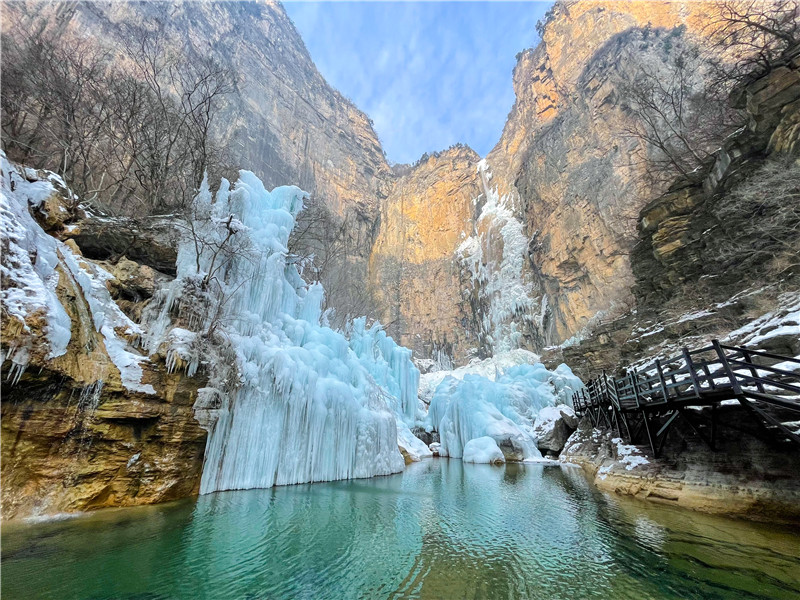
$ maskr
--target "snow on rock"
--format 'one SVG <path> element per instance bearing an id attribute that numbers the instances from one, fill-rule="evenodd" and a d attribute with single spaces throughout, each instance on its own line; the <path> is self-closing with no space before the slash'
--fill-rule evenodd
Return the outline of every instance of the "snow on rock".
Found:
<path id="1" fill-rule="evenodd" d="M 494 438 L 487 436 L 473 439 L 472 439 L 464 446 L 463 459 L 464 462 L 493 464 L 505 463 L 505 458 L 503 453 L 498 446 Z"/>
<path id="2" fill-rule="evenodd" d="M 725 338 L 725 342 L 757 348 L 768 345 L 771 340 L 782 338 L 795 341 L 795 348 L 800 348 L 800 324 L 800 292 L 787 292 L 779 295 L 777 309 L 755 319 L 746 325 L 732 332 Z"/>
<path id="3" fill-rule="evenodd" d="M 425 458 L 433 456 L 433 451 L 421 440 L 415 436 L 407 426 L 399 420 L 397 422 L 397 440 L 400 450 L 407 462 L 417 462 Z"/>
<path id="4" fill-rule="evenodd" d="M 512 196 L 500 195 L 496 186 L 490 186 L 491 173 L 485 160 L 481 160 L 477 166 L 486 198 L 476 225 L 476 233 L 466 238 L 456 250 L 456 258 L 470 277 L 471 287 L 478 290 L 480 297 L 490 308 L 485 312 L 481 325 L 488 338 L 494 353 L 501 353 L 519 347 L 523 332 L 519 328 L 519 323 L 529 319 L 542 321 L 546 307 L 531 296 L 534 287 L 524 274 L 524 266 L 527 256 L 529 241 L 523 224 L 515 215 Z M 501 257 L 491 256 L 494 239 L 502 240 Z"/>
<path id="5" fill-rule="evenodd" d="M 322 285 L 306 285 L 287 249 L 288 239 L 307 194 L 296 187 L 280 187 L 268 192 L 254 173 L 242 171 L 234 187 L 224 180 L 213 196 L 205 180 L 192 206 L 196 215 L 209 215 L 194 230 L 211 242 L 203 248 L 217 248 L 230 233 L 228 223 L 241 222 L 234 235 L 236 245 L 227 261 L 216 261 L 214 253 L 201 248 L 200 257 L 189 233 L 178 248 L 177 279 L 157 299 L 153 330 L 147 341 L 152 350 L 165 343 L 185 361 L 195 355 L 185 333 L 169 341 L 170 316 L 176 306 L 192 330 L 206 333 L 207 343 L 223 337 L 235 354 L 229 364 L 211 364 L 223 374 L 212 374 L 208 391 L 202 410 L 203 423 L 209 431 L 200 493 L 231 489 L 265 488 L 276 485 L 374 476 L 398 472 L 404 465 L 397 438 L 417 457 L 430 452 L 412 440 L 408 426 L 417 419 L 417 386 L 419 373 L 411 362 L 410 351 L 395 344 L 377 324 L 367 329 L 365 320 L 358 320 L 349 327 L 350 338 L 321 324 Z"/>
<path id="6" fill-rule="evenodd" d="M 439 451 L 442 456 L 462 457 L 467 443 L 476 438 L 491 437 L 502 451 L 506 459 L 519 461 L 541 459 L 534 424 L 542 408 L 569 403 L 573 391 L 583 385 L 564 364 L 554 371 L 548 371 L 541 363 L 499 367 L 507 357 L 499 356 L 499 361 L 489 362 L 494 368 L 494 373 L 487 373 L 487 361 L 475 366 L 475 371 L 486 373 L 482 376 L 463 368 L 458 376 L 446 375 L 435 390 L 425 422 L 426 431 L 439 431 L 441 447 Z"/>
<path id="7" fill-rule="evenodd" d="M 59 279 L 59 242 L 44 232 L 30 214 L 28 206 L 38 204 L 56 191 L 48 181 L 28 180 L 25 170 L 21 172 L 7 160 L 5 154 L 0 151 L 0 235 L 2 239 L 2 260 L 0 266 L 3 282 L 0 298 L 3 306 L 9 316 L 18 320 L 25 334 L 31 332 L 26 320 L 37 313 L 42 315 L 46 322 L 44 329 L 49 350 L 46 358 L 54 358 L 65 353 L 71 337 L 71 321 L 56 295 L 55 289 Z M 27 364 L 30 349 L 19 347 L 5 350 L 22 370 Z"/>
<path id="8" fill-rule="evenodd" d="M 32 338 L 28 321 L 40 314 L 45 320 L 44 329 L 49 350 L 45 358 L 51 359 L 64 354 L 71 338 L 72 322 L 55 292 L 61 276 L 68 278 L 71 286 L 86 302 L 91 326 L 103 336 L 107 353 L 119 371 L 122 383 L 128 390 L 150 394 L 156 393 L 151 385 L 141 383 L 143 372 L 141 364 L 148 359 L 128 349 L 128 340 L 141 336 L 142 330 L 124 314 L 110 296 L 104 283 L 113 276 L 95 264 L 85 261 L 65 244 L 47 234 L 30 214 L 29 206 L 38 207 L 58 193 L 56 186 L 65 190 L 64 182 L 56 174 L 45 174 L 42 179 L 33 170 L 17 168 L 0 152 L 1 189 L 0 202 L 0 231 L 3 241 L 2 271 L 3 287 L 0 298 L 7 313 L 18 321 L 22 330 L 19 344 L 6 350 L 6 355 L 12 361 L 14 378 L 18 379 L 27 364 L 32 347 L 41 341 Z"/>
<path id="9" fill-rule="evenodd" d="M 622 438 L 613 438 L 611 441 L 615 446 L 617 461 L 625 466 L 626 470 L 631 470 L 639 466 L 650 464 L 649 461 L 636 446 L 624 444 Z"/>
<path id="10" fill-rule="evenodd" d="M 578 420 L 573 409 L 566 405 L 561 404 L 556 406 L 546 406 L 539 411 L 534 424 L 533 430 L 540 451 L 560 452 L 573 431 L 577 428 Z"/>

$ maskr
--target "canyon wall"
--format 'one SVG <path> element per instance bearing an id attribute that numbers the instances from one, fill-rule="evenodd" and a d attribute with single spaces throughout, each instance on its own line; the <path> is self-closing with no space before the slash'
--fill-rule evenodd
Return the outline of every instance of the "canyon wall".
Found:
<path id="1" fill-rule="evenodd" d="M 198 493 L 207 433 L 194 418 L 193 406 L 205 381 L 203 375 L 187 376 L 177 363 L 169 362 L 162 348 L 146 357 L 138 346 L 142 330 L 133 322 L 167 276 L 146 265 L 123 258 L 115 264 L 94 262 L 82 256 L 78 245 L 64 233 L 78 233 L 84 216 L 61 185 L 54 187 L 52 174 L 19 168 L 7 162 L 3 154 L 0 172 L 2 215 L 2 259 L 0 282 L 2 286 L 2 408 L 0 453 L 2 468 L 2 519 L 17 518 L 104 507 L 155 503 Z M 143 227 L 139 237 L 145 247 L 152 232 Z"/>
<path id="2" fill-rule="evenodd" d="M 216 120 L 217 132 L 227 147 L 234 167 L 253 171 L 269 188 L 292 183 L 310 193 L 315 205 L 322 208 L 305 239 L 296 245 L 297 252 L 321 254 L 326 232 L 334 229 L 344 233 L 327 270 L 320 275 L 331 297 L 328 304 L 345 312 L 354 301 L 349 288 L 363 289 L 368 255 L 376 234 L 380 201 L 387 196 L 392 176 L 370 119 L 324 80 L 316 68 L 300 36 L 279 2 L 17 2 L 4 4 L 3 31 L 16 35 L 44 26 L 56 32 L 61 39 L 83 38 L 113 49 L 142 32 L 163 29 L 169 49 L 191 59 L 212 59 L 235 79 L 235 91 L 225 97 L 221 113 Z"/>
<path id="3" fill-rule="evenodd" d="M 481 193 L 480 182 L 475 168 L 481 158 L 467 146 L 452 148 L 429 158 L 399 177 L 388 197 L 382 202 L 379 234 L 371 252 L 369 266 L 371 293 L 382 311 L 378 317 L 392 336 L 419 356 L 436 358 L 446 363 L 448 359 L 465 360 L 467 350 L 478 346 L 478 339 L 471 333 L 478 330 L 471 321 L 473 314 L 463 295 L 458 265 L 454 258 L 454 251 L 471 232 L 471 225 L 477 211 L 476 202 Z"/>
<path id="4" fill-rule="evenodd" d="M 328 85 L 316 69 L 300 37 L 278 2 L 147 3 L 14 3 L 6 28 L 29 28 L 39 21 L 67 36 L 93 36 L 112 47 L 132 30 L 164 27 L 173 46 L 192 56 L 209 56 L 236 76 L 236 92 L 226 99 L 219 129 L 239 166 L 253 170 L 270 187 L 291 182 L 310 192 L 314 208 L 302 217 L 298 230 L 305 232 L 292 248 L 302 255 L 314 255 L 323 268 L 307 275 L 324 283 L 337 326 L 346 318 L 365 313 L 387 324 L 389 332 L 421 357 L 460 362 L 518 346 L 537 350 L 567 340 L 603 318 L 631 307 L 633 283 L 628 254 L 636 240 L 635 224 L 639 209 L 660 192 L 645 181 L 638 141 L 622 134 L 632 117 L 618 88 L 641 67 L 656 73 L 705 30 L 705 9 L 696 2 L 566 2 L 557 2 L 544 26 L 540 45 L 520 53 L 512 76 L 516 99 L 499 142 L 482 163 L 468 148 L 456 147 L 413 166 L 390 170 L 369 118 Z M 101 248 L 91 248 L 91 257 L 106 258 Z"/>
<path id="5" fill-rule="evenodd" d="M 452 165 L 463 171 L 448 178 L 471 182 L 463 191 L 477 192 L 468 221 L 453 229 L 451 212 L 432 207 L 422 222 L 407 215 L 430 188 L 428 160 L 403 176 L 385 203 L 392 208 L 383 214 L 379 236 L 370 265 L 370 282 L 389 281 L 400 271 L 406 289 L 422 290 L 438 303 L 460 299 L 459 316 L 467 331 L 457 336 L 452 334 L 453 317 L 444 320 L 412 303 L 378 301 L 384 319 L 395 326 L 390 331 L 418 351 L 446 347 L 456 362 L 518 346 L 536 350 L 565 341 L 603 318 L 631 307 L 633 279 L 629 256 L 636 239 L 636 221 L 640 208 L 660 191 L 644 178 L 646 166 L 635 158 L 641 150 L 639 141 L 622 134 L 633 118 L 620 91 L 620 83 L 630 80 L 638 69 L 663 70 L 682 48 L 692 46 L 707 24 L 706 12 L 699 2 L 607 2 L 557 2 L 544 27 L 540 45 L 520 53 L 512 76 L 516 98 L 499 142 L 478 168 L 472 160 Z M 437 244 L 417 248 L 412 259 L 404 249 L 409 240 L 396 234 L 400 229 L 424 240 L 424 232 L 461 231 L 469 237 L 437 236 Z M 438 272 L 415 267 L 429 258 L 444 266 L 449 256 L 451 272 L 459 271 L 459 291 L 453 289 L 455 277 L 438 277 Z M 425 297 L 429 310 L 439 310 Z M 420 347 L 418 334 L 428 342 Z"/>
<path id="6" fill-rule="evenodd" d="M 516 100 L 500 139 L 478 171 L 478 157 L 464 148 L 453 149 L 410 168 L 390 170 L 369 118 L 324 81 L 279 2 L 147 3 L 13 3 L 5 28 L 27 29 L 42 21 L 65 36 L 93 37 L 112 47 L 132 31 L 163 27 L 175 49 L 192 56 L 208 56 L 235 75 L 237 91 L 226 99 L 218 133 L 227 143 L 237 164 L 254 171 L 270 187 L 291 182 L 310 192 L 316 209 L 303 216 L 298 230 L 306 232 L 292 248 L 302 255 L 313 255 L 324 268 L 307 276 L 323 280 L 337 326 L 346 318 L 365 313 L 388 324 L 389 332 L 420 355 L 458 362 L 517 346 L 538 350 L 565 341 L 600 318 L 630 307 L 633 281 L 628 256 L 635 239 L 635 224 L 639 209 L 657 193 L 642 175 L 643 164 L 634 160 L 639 144 L 621 133 L 631 120 L 618 86 L 642 66 L 656 72 L 703 31 L 707 20 L 699 2 L 557 2 L 544 26 L 540 45 L 520 53 L 513 75 Z M 104 259 L 102 249 L 91 249 L 91 256 Z"/>
<path id="7" fill-rule="evenodd" d="M 592 322 L 598 314 L 614 312 L 631 303 L 630 288 L 633 282 L 628 256 L 635 241 L 635 222 L 640 208 L 660 190 L 654 189 L 643 171 L 648 166 L 635 158 L 640 141 L 624 134 L 633 117 L 626 108 L 620 84 L 632 81 L 640 67 L 656 73 L 677 56 L 676 50 L 704 32 L 706 10 L 697 2 L 583 2 L 557 3 L 537 48 L 521 54 L 513 75 L 517 100 L 499 142 L 487 158 L 499 181 L 505 182 L 509 194 L 518 195 L 521 213 L 531 240 L 530 261 L 548 307 L 538 331 L 540 345 L 562 342 Z"/>

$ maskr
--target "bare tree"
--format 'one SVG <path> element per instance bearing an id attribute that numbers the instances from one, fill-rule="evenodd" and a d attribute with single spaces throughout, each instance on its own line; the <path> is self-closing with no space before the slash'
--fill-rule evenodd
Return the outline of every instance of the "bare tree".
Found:
<path id="1" fill-rule="evenodd" d="M 676 176 L 687 176 L 710 161 L 714 152 L 726 137 L 742 125 L 743 116 L 729 106 L 728 97 L 729 87 L 711 83 L 710 75 L 712 67 L 700 50 L 682 39 L 682 34 L 669 33 L 663 46 L 664 52 L 658 60 L 632 62 L 635 66 L 618 81 L 623 107 L 629 116 L 619 133 L 638 142 L 633 161 L 643 167 L 642 172 L 654 189 L 674 181 Z"/>
<path id="2" fill-rule="evenodd" d="M 706 29 L 714 53 L 724 58 L 718 63 L 721 79 L 739 82 L 765 73 L 788 50 L 800 45 L 800 0 L 720 0 L 710 6 L 710 19 Z"/>
<path id="3" fill-rule="evenodd" d="M 52 170 L 60 174 L 78 195 L 108 211 L 137 215 L 167 212 L 184 207 L 195 193 L 207 171 L 215 172 L 225 168 L 225 152 L 212 133 L 213 125 L 225 96 L 235 89 L 231 75 L 212 61 L 200 58 L 192 59 L 173 50 L 162 26 L 150 30 L 132 29 L 123 36 L 121 57 L 91 42 L 78 40 L 65 41 L 42 28 L 12 28 L 3 34 L 2 79 L 2 119 L 3 145 L 11 158 L 30 166 Z"/>
<path id="4" fill-rule="evenodd" d="M 349 220 L 333 213 L 319 197 L 312 197 L 298 216 L 297 223 L 289 241 L 288 251 L 294 255 L 302 276 L 308 282 L 321 282 L 325 288 L 324 310 L 347 306 L 347 313 L 339 313 L 329 310 L 330 326 L 342 328 L 349 319 L 369 313 L 371 308 L 371 297 L 364 283 L 366 279 L 366 261 L 361 257 L 353 255 L 353 246 L 348 225 Z"/>
<path id="5" fill-rule="evenodd" d="M 768 161 L 754 173 L 722 198 L 714 207 L 714 214 L 725 234 L 716 253 L 723 269 L 735 266 L 739 268 L 748 265 L 756 265 L 765 270 L 764 275 L 776 278 L 800 271 L 800 164 L 790 156 Z"/>

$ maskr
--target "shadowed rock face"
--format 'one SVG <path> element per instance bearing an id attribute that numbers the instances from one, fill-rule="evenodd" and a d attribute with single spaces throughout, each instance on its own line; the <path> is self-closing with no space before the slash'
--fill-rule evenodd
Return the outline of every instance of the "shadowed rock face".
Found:
<path id="1" fill-rule="evenodd" d="M 347 237 L 344 254 L 336 262 L 345 267 L 349 278 L 341 285 L 362 286 L 366 279 L 366 260 L 375 237 L 380 202 L 388 193 L 393 178 L 369 118 L 326 82 L 314 65 L 299 35 L 279 2 L 239 2 L 122 2 L 14 3 L 4 8 L 4 30 L 24 29 L 42 21 L 65 37 L 87 37 L 112 47 L 121 43 L 124 27 L 152 28 L 162 22 L 172 48 L 186 55 L 211 58 L 236 77 L 236 92 L 226 97 L 225 105 L 217 120 L 218 133 L 232 154 L 235 166 L 253 171 L 269 189 L 286 183 L 300 186 L 328 209 L 326 228 L 344 227 Z M 336 268 L 336 276 L 340 278 L 342 269 Z"/>

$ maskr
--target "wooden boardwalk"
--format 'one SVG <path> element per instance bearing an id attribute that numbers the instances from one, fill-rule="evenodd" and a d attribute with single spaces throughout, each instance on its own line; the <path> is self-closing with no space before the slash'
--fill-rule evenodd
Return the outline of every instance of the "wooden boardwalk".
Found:
<path id="1" fill-rule="evenodd" d="M 679 416 L 714 450 L 716 441 L 719 407 L 733 403 L 740 404 L 772 440 L 800 443 L 800 358 L 788 357 L 741 347 L 727 346 L 714 339 L 710 346 L 690 351 L 685 347 L 680 355 L 664 360 L 658 359 L 642 369 L 628 369 L 625 377 L 613 378 L 605 374 L 589 381 L 586 386 L 574 394 L 572 400 L 577 414 L 588 416 L 594 426 L 616 430 L 628 443 L 649 445 L 654 457 L 659 455 L 671 426 Z M 702 407 L 710 407 L 710 422 L 701 422 Z"/>

